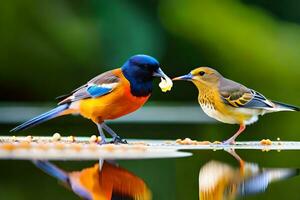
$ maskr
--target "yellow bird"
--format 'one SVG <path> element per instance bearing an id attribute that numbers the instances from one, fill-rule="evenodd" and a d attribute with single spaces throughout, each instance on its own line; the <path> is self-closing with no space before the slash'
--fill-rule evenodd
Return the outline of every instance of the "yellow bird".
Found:
<path id="1" fill-rule="evenodd" d="M 200 67 L 191 71 L 189 74 L 172 79 L 175 80 L 182 80 L 191 81 L 195 84 L 199 91 L 198 102 L 205 113 L 209 116 L 224 123 L 233 124 L 239 124 L 240 126 L 239 130 L 230 138 L 223 143 L 226 144 L 234 144 L 236 137 L 245 130 L 246 126 L 255 122 L 258 120 L 258 116 L 267 113 L 282 111 L 300 111 L 299 107 L 294 106 L 269 100 L 261 94 L 252 89 L 250 89 L 241 84 L 228 79 L 222 76 L 220 73 L 213 69 L 208 67 Z"/>

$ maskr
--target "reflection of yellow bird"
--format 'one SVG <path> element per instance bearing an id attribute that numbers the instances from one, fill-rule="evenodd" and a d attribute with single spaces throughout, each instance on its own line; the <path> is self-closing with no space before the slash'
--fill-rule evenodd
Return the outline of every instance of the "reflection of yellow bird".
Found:
<path id="1" fill-rule="evenodd" d="M 237 158 L 240 162 L 240 168 L 235 168 L 225 163 L 220 162 L 216 161 L 211 161 L 207 163 L 200 169 L 199 176 L 199 200 L 224 200 L 235 199 L 240 196 L 246 196 L 264 192 L 270 183 L 276 181 L 282 180 L 297 175 L 300 171 L 297 169 L 271 169 L 259 168 L 258 164 L 252 163 L 248 163 L 243 161 L 232 151 L 233 156 Z"/>
<path id="2" fill-rule="evenodd" d="M 102 168 L 98 163 L 91 167 L 84 169 L 80 171 L 69 172 L 65 172 L 49 162 L 45 161 L 34 161 L 35 165 L 50 175 L 53 176 L 61 181 L 66 185 L 72 189 L 72 191 L 82 198 L 90 200 L 102 200 L 121 199 L 144 200 L 151 200 L 151 193 L 149 189 L 143 180 L 135 175 L 122 168 L 107 162 L 103 163 Z"/>
<path id="3" fill-rule="evenodd" d="M 234 144 L 236 137 L 246 129 L 246 125 L 253 123 L 258 120 L 258 116 L 267 113 L 282 111 L 300 111 L 300 108 L 293 106 L 269 100 L 261 94 L 238 83 L 223 77 L 220 73 L 213 69 L 208 67 L 200 67 L 191 71 L 189 74 L 172 79 L 175 80 L 184 80 L 191 81 L 195 84 L 199 91 L 199 95 L 198 100 L 204 112 L 209 116 L 224 123 L 233 124 L 239 124 L 240 128 L 232 137 L 225 142 L 225 144 Z"/>

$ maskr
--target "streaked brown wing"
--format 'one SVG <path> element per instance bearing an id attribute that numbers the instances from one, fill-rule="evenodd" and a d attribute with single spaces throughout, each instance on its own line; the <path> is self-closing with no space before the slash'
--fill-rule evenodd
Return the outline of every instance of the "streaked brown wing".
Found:
<path id="1" fill-rule="evenodd" d="M 232 106 L 237 107 L 241 107 L 246 105 L 253 97 L 251 93 L 245 92 L 247 93 L 238 92 L 234 92 L 230 94 L 226 93 L 221 94 L 224 100 Z"/>
<path id="2" fill-rule="evenodd" d="M 220 82 L 219 91 L 221 95 L 221 97 L 225 103 L 234 107 L 255 108 L 273 108 L 273 103 L 267 99 L 261 94 L 240 84 L 235 82 L 228 79 L 223 78 Z"/>

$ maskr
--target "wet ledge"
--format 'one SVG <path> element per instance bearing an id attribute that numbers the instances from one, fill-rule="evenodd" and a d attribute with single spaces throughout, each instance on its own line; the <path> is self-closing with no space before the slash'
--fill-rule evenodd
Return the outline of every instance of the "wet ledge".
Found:
<path id="1" fill-rule="evenodd" d="M 89 137 L 78 137 L 74 138 L 66 137 L 62 137 L 58 140 L 51 137 L 34 137 L 30 136 L 26 137 L 20 137 L 2 136 L 0 139 L 0 159 L 17 159 L 30 160 L 34 159 L 51 160 L 87 160 L 110 159 L 138 159 L 161 158 L 170 158 L 191 156 L 192 154 L 188 152 L 184 152 L 184 150 L 216 150 L 237 149 L 259 150 L 266 151 L 275 150 L 279 151 L 284 150 L 300 150 L 300 142 L 286 141 L 275 141 L 266 145 L 262 145 L 261 141 L 243 142 L 238 142 L 234 145 L 225 145 L 216 143 L 204 144 L 179 144 L 173 140 L 139 140 L 131 139 L 127 140 L 129 144 L 118 144 L 120 145 L 111 144 L 99 145 Z"/>

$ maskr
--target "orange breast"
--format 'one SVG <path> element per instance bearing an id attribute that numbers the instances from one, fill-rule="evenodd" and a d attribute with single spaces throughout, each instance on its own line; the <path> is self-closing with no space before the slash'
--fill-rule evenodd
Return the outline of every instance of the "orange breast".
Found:
<path id="1" fill-rule="evenodd" d="M 145 97 L 137 97 L 133 96 L 130 92 L 130 85 L 129 81 L 125 78 L 120 70 L 114 70 L 114 74 L 120 78 L 120 82 L 118 86 L 110 93 L 101 97 L 82 100 L 79 103 L 79 111 L 81 115 L 92 120 L 96 123 L 100 123 L 106 120 L 115 119 L 135 111 L 141 107 L 148 99 L 150 95 Z"/>
<path id="2" fill-rule="evenodd" d="M 113 193 L 115 193 L 122 197 L 132 197 L 129 199 L 150 200 L 151 198 L 151 192 L 148 187 L 142 179 L 122 168 L 118 167 L 106 162 L 105 161 L 100 171 L 99 164 L 96 164 L 92 167 L 86 168 L 81 171 L 77 171 L 69 173 L 70 180 L 72 185 L 78 187 L 73 187 L 73 189 L 78 190 L 74 192 L 85 191 L 91 196 L 93 200 L 108 200 L 112 199 Z"/>

